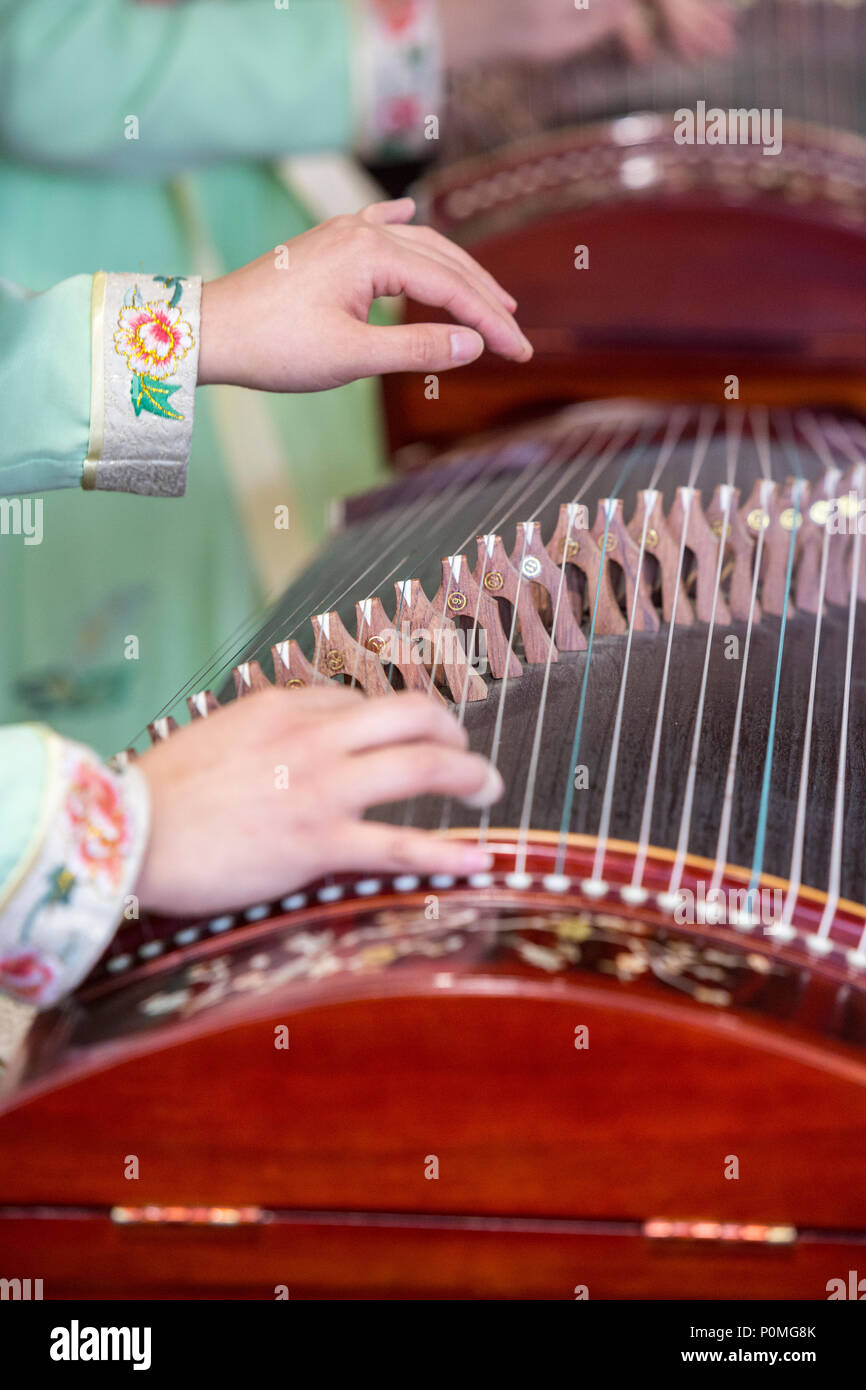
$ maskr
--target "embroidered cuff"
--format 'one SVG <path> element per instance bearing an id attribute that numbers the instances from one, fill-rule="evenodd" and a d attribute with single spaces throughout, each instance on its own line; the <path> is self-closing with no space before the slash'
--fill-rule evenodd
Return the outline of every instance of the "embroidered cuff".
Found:
<path id="1" fill-rule="evenodd" d="M 423 156 L 436 148 L 429 143 L 438 139 L 438 128 L 443 106 L 441 41 L 434 0 L 352 0 L 352 10 L 355 21 L 354 68 L 357 152 L 369 160 L 396 160 Z"/>
<path id="2" fill-rule="evenodd" d="M 132 765 L 118 773 L 107 768 L 89 748 L 61 738 L 46 728 L 30 726 L 29 732 L 45 740 L 46 771 L 40 816 L 28 849 L 2 888 L 0 899 L 0 991 L 40 1009 L 51 1007 L 78 985 L 102 953 L 120 921 L 138 875 L 148 833 L 149 801 L 145 777 Z"/>
<path id="3" fill-rule="evenodd" d="M 194 278 L 98 272 L 93 278 L 91 312 L 92 354 L 90 442 L 81 480 L 84 488 L 168 496 L 184 495 L 191 439 L 198 364 L 201 279 Z"/>

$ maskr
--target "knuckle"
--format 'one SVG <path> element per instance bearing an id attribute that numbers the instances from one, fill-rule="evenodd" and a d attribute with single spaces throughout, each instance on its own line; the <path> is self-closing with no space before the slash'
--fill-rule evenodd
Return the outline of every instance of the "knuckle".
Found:
<path id="1" fill-rule="evenodd" d="M 250 706 L 255 706 L 257 716 L 269 727 L 272 723 L 284 722 L 287 710 L 286 697 L 286 691 L 277 687 L 272 687 L 265 690 L 258 691 L 251 697 L 246 697 L 249 702 Z"/>
<path id="2" fill-rule="evenodd" d="M 412 755 L 414 772 L 418 781 L 423 787 L 430 788 L 437 787 L 443 778 L 443 764 L 441 751 L 427 744 L 413 751 Z"/>
<path id="3" fill-rule="evenodd" d="M 397 831 L 389 835 L 385 845 L 385 852 L 388 864 L 395 870 L 416 868 L 421 860 L 418 843 L 418 837 L 404 832 Z"/>
<path id="4" fill-rule="evenodd" d="M 414 333 L 410 341 L 410 354 L 413 361 L 418 367 L 423 368 L 433 365 L 438 361 L 439 355 L 437 341 L 433 334 L 420 330 Z"/>

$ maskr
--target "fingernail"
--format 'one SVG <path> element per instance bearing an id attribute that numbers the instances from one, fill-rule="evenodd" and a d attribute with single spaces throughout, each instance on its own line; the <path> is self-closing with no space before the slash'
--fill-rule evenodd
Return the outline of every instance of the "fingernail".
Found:
<path id="1" fill-rule="evenodd" d="M 485 781 L 481 788 L 475 793 L 462 799 L 465 805 L 472 808 L 479 809 L 485 808 L 500 800 L 504 793 L 505 787 L 501 776 L 496 768 L 492 764 L 488 764 Z"/>
<path id="2" fill-rule="evenodd" d="M 521 332 L 519 332 L 518 337 L 525 354 L 529 356 L 533 354 L 534 350 L 531 343 L 525 335 Z"/>
<path id="3" fill-rule="evenodd" d="M 470 330 L 457 330 L 450 333 L 451 357 L 453 363 L 467 363 L 478 357 L 483 347 L 483 343 L 479 335 Z"/>

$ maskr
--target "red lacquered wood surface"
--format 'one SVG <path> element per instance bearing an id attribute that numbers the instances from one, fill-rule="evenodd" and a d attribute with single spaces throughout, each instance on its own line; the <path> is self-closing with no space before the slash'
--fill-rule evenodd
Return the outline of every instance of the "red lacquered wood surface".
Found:
<path id="1" fill-rule="evenodd" d="M 617 884 L 628 882 L 629 848 L 613 844 L 607 865 L 611 900 L 589 905 L 576 888 L 553 907 L 542 886 L 555 850 L 552 836 L 533 846 L 525 892 L 508 891 L 509 845 L 498 842 L 498 887 L 440 893 L 441 919 L 424 934 L 426 892 L 344 903 L 255 924 L 91 990 L 89 1004 L 59 1042 L 69 1067 L 0 1118 L 0 1229 L 8 1256 L 25 1277 L 38 1251 L 47 1297 L 273 1297 L 272 1286 L 285 1283 L 296 1297 L 570 1297 L 581 1283 L 596 1297 L 822 1297 L 828 1279 L 846 1275 L 845 1253 L 866 1243 L 861 1141 L 866 1130 L 866 1059 L 838 1017 L 847 907 L 840 908 L 839 949 L 805 969 L 794 945 L 743 940 L 731 929 L 674 928 L 650 902 L 638 911 L 616 900 Z M 566 867 L 573 875 L 590 861 L 592 843 L 575 838 Z M 648 866 L 646 885 L 664 884 L 665 857 Z M 201 990 L 194 1012 L 180 1001 L 192 978 Z M 817 900 L 796 917 L 807 941 Z M 289 1048 L 275 1048 L 275 1029 L 289 1028 Z M 242 1213 L 237 1225 L 222 1226 L 227 1209 Z M 190 1208 L 222 1212 L 208 1224 Z M 138 1177 L 125 1177 L 131 1155 L 138 1159 Z"/>
<path id="2" fill-rule="evenodd" d="M 616 395 L 723 402 L 727 378 L 736 374 L 742 404 L 790 405 L 823 402 L 863 408 L 866 355 L 866 148 L 859 139 L 786 124 L 785 148 L 779 158 L 764 158 L 755 146 L 723 150 L 675 145 L 670 118 L 651 117 L 546 136 L 443 171 L 421 186 L 423 216 L 467 247 L 516 296 L 521 325 L 537 350 L 530 365 L 506 365 L 489 355 L 443 382 L 435 408 L 425 398 L 423 376 L 389 376 L 384 384 L 391 444 L 395 450 L 419 440 L 438 445 L 579 400 Z M 409 303 L 409 321 L 430 320 L 430 309 Z M 575 269 L 577 247 L 588 248 L 588 268 Z"/>

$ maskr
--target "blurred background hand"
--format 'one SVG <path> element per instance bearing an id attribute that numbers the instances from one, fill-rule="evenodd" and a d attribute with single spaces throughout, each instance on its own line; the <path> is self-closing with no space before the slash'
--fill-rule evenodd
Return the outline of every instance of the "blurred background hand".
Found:
<path id="1" fill-rule="evenodd" d="M 588 0 L 587 9 L 578 9 L 571 0 L 442 0 L 438 0 L 446 67 L 454 72 L 489 63 L 522 60 L 541 64 L 563 62 L 607 39 L 616 39 L 632 62 L 648 62 L 661 43 L 689 63 L 729 54 L 734 46 L 733 13 L 723 0 L 650 0 Z"/>

